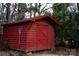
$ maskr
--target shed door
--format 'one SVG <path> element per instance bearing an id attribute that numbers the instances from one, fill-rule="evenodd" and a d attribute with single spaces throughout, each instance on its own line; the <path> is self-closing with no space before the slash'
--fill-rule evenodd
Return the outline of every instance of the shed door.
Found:
<path id="1" fill-rule="evenodd" d="M 55 38 L 56 40 L 55 33 L 56 35 L 55 31 L 55 28 L 53 26 L 49 25 L 49 32 L 48 33 L 49 45 L 50 48 L 54 48 L 55 46 Z"/>
<path id="2" fill-rule="evenodd" d="M 49 24 L 44 22 L 45 23 L 39 24 L 38 23 L 36 33 L 36 37 L 37 45 L 36 43 L 37 46 L 36 45 L 37 48 L 38 49 L 50 49 L 55 47 L 55 34 L 54 27 Z"/>
<path id="3" fill-rule="evenodd" d="M 36 35 L 37 39 L 36 42 L 37 40 L 37 42 L 36 46 L 37 44 L 37 49 L 45 49 L 49 48 L 48 45 L 49 44 L 48 41 L 48 25 L 44 24 L 38 24 L 37 27 L 37 33 L 36 31 L 37 35 L 36 33 L 37 37 Z"/>

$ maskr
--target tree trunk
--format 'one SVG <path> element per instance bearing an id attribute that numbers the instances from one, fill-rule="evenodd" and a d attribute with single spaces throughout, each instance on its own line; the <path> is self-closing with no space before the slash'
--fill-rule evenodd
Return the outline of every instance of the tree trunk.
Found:
<path id="1" fill-rule="evenodd" d="M 77 6 L 79 12 L 79 3 L 77 3 Z"/>
<path id="2" fill-rule="evenodd" d="M 7 5 L 6 10 L 6 18 L 7 22 L 9 22 L 10 10 L 10 3 L 6 3 L 6 7 Z"/>

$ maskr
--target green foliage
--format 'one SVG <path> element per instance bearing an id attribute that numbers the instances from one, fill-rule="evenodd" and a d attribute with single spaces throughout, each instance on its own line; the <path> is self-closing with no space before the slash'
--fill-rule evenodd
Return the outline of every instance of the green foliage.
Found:
<path id="1" fill-rule="evenodd" d="M 26 4 L 24 3 L 20 3 L 18 4 L 19 6 L 19 12 L 21 13 L 25 13 L 27 9 L 26 6 Z"/>
<path id="2" fill-rule="evenodd" d="M 74 23 L 73 27 L 74 31 L 72 32 L 74 33 L 73 38 L 77 41 L 79 41 L 79 35 L 78 37 L 79 31 L 79 12 L 78 12 L 74 14 L 74 18 L 73 25 Z"/>
<path id="3" fill-rule="evenodd" d="M 60 27 L 58 29 L 59 32 L 62 32 L 60 34 L 63 40 L 64 33 L 63 35 L 64 31 L 64 30 L 67 25 L 66 26 L 68 19 L 69 21 L 68 15 L 68 11 L 67 10 L 68 4 L 54 4 L 53 7 L 53 13 L 54 11 L 53 15 L 57 18 L 60 23 Z"/>
<path id="4" fill-rule="evenodd" d="M 66 39 L 70 38 L 76 41 L 79 41 L 79 35 L 78 37 L 79 31 L 79 13 L 74 12 L 70 13 L 67 9 L 69 5 L 70 4 L 54 4 L 53 7 L 53 13 L 54 11 L 53 15 L 58 19 L 60 25 L 57 30 L 57 41 L 60 41 L 60 43 L 64 40 L 62 39 L 68 40 Z"/>
<path id="5" fill-rule="evenodd" d="M 25 13 L 27 10 L 26 4 L 24 3 L 18 3 L 18 19 L 24 18 Z"/>
<path id="6" fill-rule="evenodd" d="M 54 13 L 53 14 L 60 22 L 65 21 L 66 17 L 67 19 L 68 11 L 67 10 L 68 4 L 54 4 L 53 7 L 53 11 Z"/>

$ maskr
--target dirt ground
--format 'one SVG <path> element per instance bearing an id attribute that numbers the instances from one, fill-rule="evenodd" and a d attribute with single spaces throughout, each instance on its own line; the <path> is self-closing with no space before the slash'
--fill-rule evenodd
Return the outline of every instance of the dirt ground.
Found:
<path id="1" fill-rule="evenodd" d="M 0 56 L 79 56 L 79 54 L 78 50 L 74 49 L 67 49 L 61 48 L 57 48 L 53 50 L 46 50 L 33 52 L 27 52 L 29 53 L 22 52 L 11 50 L 8 51 L 0 50 Z"/>

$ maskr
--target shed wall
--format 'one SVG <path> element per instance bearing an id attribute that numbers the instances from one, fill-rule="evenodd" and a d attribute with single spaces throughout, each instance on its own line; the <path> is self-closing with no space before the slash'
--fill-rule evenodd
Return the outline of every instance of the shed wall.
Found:
<path id="1" fill-rule="evenodd" d="M 18 50 L 25 51 L 33 51 L 47 49 L 51 49 L 55 47 L 55 31 L 54 30 L 56 29 L 47 22 L 45 21 L 36 21 L 38 22 L 34 22 L 29 24 L 23 24 L 13 25 L 9 26 L 11 25 L 7 26 L 4 26 L 3 40 L 6 45 L 7 41 L 9 43 L 11 48 Z"/>

